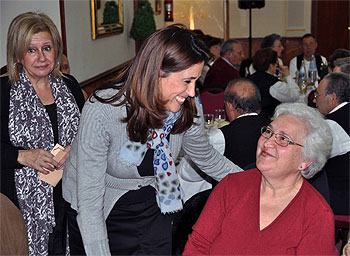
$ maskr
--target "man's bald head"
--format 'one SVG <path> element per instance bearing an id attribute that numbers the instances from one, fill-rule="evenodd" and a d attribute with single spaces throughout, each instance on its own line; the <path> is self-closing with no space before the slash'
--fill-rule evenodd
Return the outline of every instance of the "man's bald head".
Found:
<path id="1" fill-rule="evenodd" d="M 226 88 L 225 93 L 224 99 L 227 115 L 231 121 L 238 117 L 240 115 L 248 113 L 260 113 L 261 107 L 261 96 L 259 90 L 255 84 L 251 80 L 243 78 L 239 78 L 241 79 L 236 79 L 230 82 L 229 83 Z"/>

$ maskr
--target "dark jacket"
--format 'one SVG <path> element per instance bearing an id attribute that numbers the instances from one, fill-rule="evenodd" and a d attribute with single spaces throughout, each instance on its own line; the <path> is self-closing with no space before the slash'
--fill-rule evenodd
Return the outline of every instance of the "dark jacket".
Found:
<path id="1" fill-rule="evenodd" d="M 260 115 L 254 115 L 250 116 L 244 116 L 233 120 L 230 124 L 220 128 L 224 135 L 225 139 L 225 149 L 224 156 L 225 156 L 234 163 L 244 169 L 244 167 L 256 161 L 256 157 L 257 143 L 259 138 L 261 134 L 261 127 L 269 124 L 270 120 Z"/>
<path id="2" fill-rule="evenodd" d="M 261 96 L 261 101 L 262 107 L 260 115 L 264 116 L 268 118 L 272 117 L 272 116 L 277 105 L 281 103 L 281 102 L 276 99 L 272 97 L 269 91 L 270 87 L 280 80 L 276 77 L 266 72 L 262 71 L 258 71 L 253 74 L 253 75 L 247 77 L 250 79 L 256 84 L 259 89 Z"/>
<path id="3" fill-rule="evenodd" d="M 350 215 L 350 207 L 349 203 L 350 199 L 349 195 L 350 193 L 350 182 L 349 178 L 350 168 L 350 157 L 349 159 L 350 152 L 346 152 L 348 153 L 342 155 L 336 156 L 328 160 L 325 166 L 326 171 L 328 180 L 330 196 L 330 203 L 332 208 L 335 215 Z M 336 122 L 343 128 L 345 132 L 349 135 L 349 123 L 350 125 L 349 115 L 350 103 L 347 104 L 334 112 L 330 114 L 326 115 L 326 118 L 332 120 Z"/>

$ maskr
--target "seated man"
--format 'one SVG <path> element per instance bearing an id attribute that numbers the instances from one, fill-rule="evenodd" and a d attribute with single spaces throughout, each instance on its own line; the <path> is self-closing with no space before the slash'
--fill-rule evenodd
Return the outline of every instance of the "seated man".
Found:
<path id="1" fill-rule="evenodd" d="M 222 132 L 216 134 L 217 139 L 211 138 L 214 144 L 224 144 L 224 155 L 233 162 L 244 169 L 248 165 L 255 162 L 256 158 L 256 150 L 257 142 L 260 136 L 261 127 L 269 124 L 270 120 L 262 116 L 258 115 L 261 110 L 261 98 L 259 90 L 255 84 L 251 80 L 242 78 L 231 81 L 228 85 L 225 91 L 225 98 L 224 98 L 226 114 L 230 122 L 230 124 L 218 129 Z"/>
<path id="2" fill-rule="evenodd" d="M 337 59 L 334 61 L 334 65 L 333 72 L 342 72 L 347 74 L 350 75 L 350 57 L 345 57 L 347 58 L 341 58 Z"/>
<path id="3" fill-rule="evenodd" d="M 333 141 L 330 157 L 325 166 L 325 170 L 327 175 L 329 187 L 330 199 L 330 204 L 335 215 L 349 215 L 349 199 L 350 201 L 349 194 L 349 167 L 350 160 L 349 158 L 350 150 L 349 123 L 350 125 L 349 114 L 349 103 L 350 81 L 349 76 L 343 73 L 331 73 L 324 78 L 320 83 L 316 91 L 314 101 L 319 111 L 324 114 L 331 129 Z"/>
<path id="4" fill-rule="evenodd" d="M 66 74 L 70 74 L 70 67 L 68 59 L 66 55 L 64 54 L 63 53 L 60 63 L 60 70 L 61 72 Z"/>
<path id="5" fill-rule="evenodd" d="M 225 89 L 228 82 L 236 78 L 240 78 L 239 71 L 239 67 L 241 63 L 243 58 L 244 58 L 243 49 L 239 41 L 233 39 L 229 39 L 222 44 L 220 51 L 220 58 L 218 58 L 210 68 L 204 81 L 204 89 L 209 88 L 216 88 Z"/>
<path id="6" fill-rule="evenodd" d="M 209 59 L 204 65 L 201 76 L 197 81 L 202 89 L 204 82 L 204 81 L 207 74 L 210 68 L 219 57 L 220 59 L 220 48 L 223 40 L 219 38 L 213 37 L 209 35 L 205 35 L 203 38 L 203 41 L 207 47 L 208 51 Z"/>
<path id="7" fill-rule="evenodd" d="M 332 54 L 329 59 L 329 72 L 333 72 L 335 67 L 335 63 L 334 63 L 336 60 L 345 58 L 350 56 L 350 51 L 346 49 L 341 48 L 337 48 Z"/>
<path id="8" fill-rule="evenodd" d="M 316 54 L 315 53 L 315 52 L 317 48 L 317 41 L 315 36 L 311 34 L 306 34 L 302 37 L 301 42 L 301 44 L 303 52 L 304 53 L 295 57 L 290 61 L 289 70 L 293 77 L 295 77 L 296 71 L 300 70 L 301 64 L 303 59 L 304 61 L 306 73 L 309 69 L 310 63 L 312 61 L 312 57 L 314 54 L 316 63 L 317 71 L 317 77 L 321 79 L 322 79 L 325 74 L 329 71 L 325 68 L 328 64 L 326 58 L 320 55 Z"/>

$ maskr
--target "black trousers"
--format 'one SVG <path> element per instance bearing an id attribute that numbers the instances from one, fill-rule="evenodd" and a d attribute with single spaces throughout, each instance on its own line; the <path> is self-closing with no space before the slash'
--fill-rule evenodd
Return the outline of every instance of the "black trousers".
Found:
<path id="1" fill-rule="evenodd" d="M 54 209 L 56 226 L 53 228 L 53 232 L 49 234 L 48 251 L 48 255 L 65 255 L 66 248 L 67 230 L 66 224 L 67 224 L 65 208 L 64 204 L 64 200 L 62 196 L 62 182 L 60 181 L 53 189 L 53 193 Z"/>
<path id="2" fill-rule="evenodd" d="M 172 243 L 172 229 L 171 224 L 173 215 L 162 215 L 158 207 L 154 195 L 145 201 L 133 203 L 117 203 L 115 204 L 106 221 L 107 230 L 110 250 L 112 255 L 171 255 Z M 70 206 L 66 201 L 68 223 L 70 251 L 72 255 L 85 255 L 82 240 L 76 220 L 77 213 Z"/>

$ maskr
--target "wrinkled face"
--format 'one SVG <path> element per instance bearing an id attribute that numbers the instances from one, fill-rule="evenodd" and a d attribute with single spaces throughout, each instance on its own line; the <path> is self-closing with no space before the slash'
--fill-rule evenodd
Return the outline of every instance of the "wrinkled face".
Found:
<path id="1" fill-rule="evenodd" d="M 210 51 L 214 56 L 214 60 L 218 59 L 220 56 L 220 45 L 215 45 L 211 46 L 209 50 L 210 50 Z"/>
<path id="2" fill-rule="evenodd" d="M 328 81 L 325 79 L 323 79 L 320 83 L 315 93 L 315 97 L 313 101 L 316 105 L 319 111 L 320 112 L 324 115 L 327 115 L 332 109 L 332 107 L 330 101 L 329 95 L 325 95 L 325 90 L 327 86 Z"/>
<path id="3" fill-rule="evenodd" d="M 244 57 L 243 49 L 241 45 L 242 44 L 238 44 L 234 43 L 232 44 L 233 50 L 234 51 L 230 51 L 228 56 L 228 60 L 230 61 L 232 65 L 237 66 L 239 66 L 241 63 Z"/>
<path id="4" fill-rule="evenodd" d="M 46 31 L 40 32 L 33 35 L 31 39 L 30 45 L 22 61 L 23 67 L 26 74 L 31 81 L 36 81 L 42 78 L 47 77 L 54 68 L 55 56 L 55 52 L 54 47 L 50 33 Z"/>
<path id="5" fill-rule="evenodd" d="M 167 101 L 165 106 L 168 111 L 174 112 L 178 112 L 183 104 L 187 97 L 195 97 L 195 81 L 200 77 L 203 68 L 204 62 L 202 62 L 193 65 L 187 69 L 179 72 L 172 73 L 166 77 L 159 78 L 159 83 L 162 99 Z"/>
<path id="6" fill-rule="evenodd" d="M 304 38 L 302 42 L 302 46 L 305 57 L 309 57 L 308 58 L 312 57 L 313 54 L 314 56 L 317 47 L 317 43 L 313 37 L 306 37 L 308 38 Z"/>
<path id="7" fill-rule="evenodd" d="M 67 58 L 64 54 L 61 59 L 60 65 L 60 69 L 62 73 L 69 74 L 70 74 L 70 66 Z"/>
<path id="8" fill-rule="evenodd" d="M 268 139 L 261 136 L 258 141 L 256 166 L 264 176 L 269 175 L 270 177 L 283 178 L 300 171 L 306 167 L 300 168 L 301 163 L 303 162 L 302 155 L 303 147 L 296 145 L 289 145 L 285 147 L 278 145 L 275 141 L 275 135 Z M 303 123 L 292 115 L 281 115 L 274 120 L 269 126 L 273 131 L 275 133 L 279 133 L 285 135 L 292 141 L 303 145 L 306 133 Z"/>
<path id="9" fill-rule="evenodd" d="M 274 47 L 272 49 L 277 52 L 278 57 L 280 58 L 282 55 L 282 51 L 283 53 L 284 48 L 280 40 L 276 40 L 274 44 Z"/>

